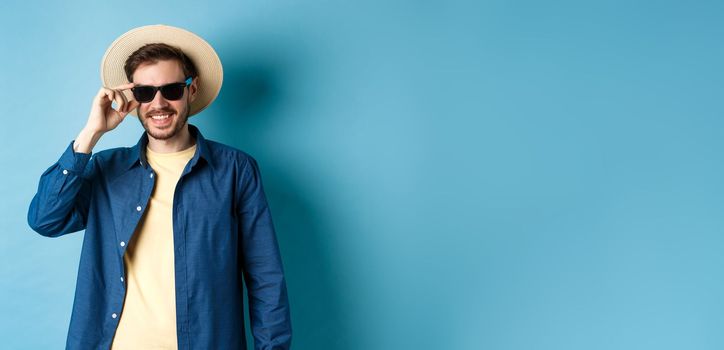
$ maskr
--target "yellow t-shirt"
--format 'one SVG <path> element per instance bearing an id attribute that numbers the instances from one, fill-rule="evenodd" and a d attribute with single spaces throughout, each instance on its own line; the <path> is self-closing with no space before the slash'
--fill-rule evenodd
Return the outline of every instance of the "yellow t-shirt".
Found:
<path id="1" fill-rule="evenodd" d="M 156 153 L 146 147 L 147 162 L 154 169 L 155 185 L 148 207 L 135 232 L 124 255 L 127 283 L 126 296 L 111 350 L 162 349 L 177 349 L 175 289 L 175 272 L 172 210 L 174 191 L 183 170 L 195 153 L 196 144 L 185 150 L 172 153 Z"/>

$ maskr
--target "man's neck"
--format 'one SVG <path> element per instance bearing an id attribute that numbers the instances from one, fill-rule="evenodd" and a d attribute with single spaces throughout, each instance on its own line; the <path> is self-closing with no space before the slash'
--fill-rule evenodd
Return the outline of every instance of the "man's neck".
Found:
<path id="1" fill-rule="evenodd" d="M 179 152 L 187 149 L 195 144 L 195 139 L 191 135 L 188 129 L 188 123 L 174 137 L 163 140 L 155 139 L 149 133 L 148 138 L 148 148 L 157 153 L 168 153 Z"/>

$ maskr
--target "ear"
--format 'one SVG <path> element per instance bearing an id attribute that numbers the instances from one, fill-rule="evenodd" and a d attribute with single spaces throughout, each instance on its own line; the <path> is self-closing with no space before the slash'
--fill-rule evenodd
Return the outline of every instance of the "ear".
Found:
<path id="1" fill-rule="evenodd" d="M 198 94 L 198 76 L 193 78 L 191 85 L 189 85 L 189 91 L 190 97 L 189 95 L 190 103 L 194 101 Z"/>

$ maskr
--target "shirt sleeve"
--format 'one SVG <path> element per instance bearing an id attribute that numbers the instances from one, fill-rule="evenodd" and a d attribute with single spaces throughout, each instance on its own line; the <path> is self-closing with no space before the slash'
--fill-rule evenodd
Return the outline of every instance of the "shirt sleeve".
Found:
<path id="1" fill-rule="evenodd" d="M 82 230 L 86 227 L 90 199 L 91 181 L 95 175 L 94 161 L 90 161 L 92 153 L 78 153 L 73 150 L 74 139 L 65 150 L 57 162 L 50 166 L 40 177 L 38 188 L 29 206 L 27 220 L 30 227 L 42 236 L 55 237 Z"/>
<path id="2" fill-rule="evenodd" d="M 261 174 L 256 160 L 249 155 L 244 166 L 240 188 L 240 196 L 239 215 L 241 235 L 240 243 L 243 256 L 243 274 L 248 293 L 250 313 L 250 319 L 255 350 L 290 349 L 292 333 L 289 304 L 281 257 L 270 211 L 263 188 Z"/>

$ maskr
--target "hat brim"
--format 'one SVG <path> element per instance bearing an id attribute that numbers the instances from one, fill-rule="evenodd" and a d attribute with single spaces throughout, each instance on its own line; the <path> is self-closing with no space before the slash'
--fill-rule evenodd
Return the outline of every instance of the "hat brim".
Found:
<path id="1" fill-rule="evenodd" d="M 131 30 L 118 37 L 107 49 L 101 61 L 100 73 L 103 86 L 112 87 L 129 83 L 124 70 L 125 62 L 131 54 L 144 45 L 150 43 L 164 43 L 181 49 L 192 61 L 196 67 L 198 73 L 197 90 L 197 96 L 190 106 L 189 111 L 189 116 L 197 114 L 210 105 L 219 94 L 223 80 L 223 70 L 221 62 L 214 49 L 204 40 L 195 34 L 180 28 L 160 24 L 139 27 Z M 132 94 L 130 90 L 124 90 L 124 94 L 128 100 L 132 99 Z M 137 116 L 136 111 L 132 110 L 128 113 Z"/>

